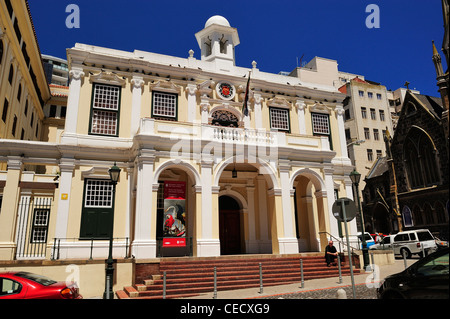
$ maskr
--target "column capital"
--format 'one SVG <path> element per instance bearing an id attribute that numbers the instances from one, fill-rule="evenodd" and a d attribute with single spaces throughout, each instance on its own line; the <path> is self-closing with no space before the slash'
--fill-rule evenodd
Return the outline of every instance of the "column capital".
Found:
<path id="1" fill-rule="evenodd" d="M 23 158 L 20 156 L 8 156 L 7 159 L 7 169 L 10 170 L 21 170 L 23 166 Z"/>
<path id="2" fill-rule="evenodd" d="M 133 76 L 133 78 L 131 80 L 131 84 L 133 85 L 133 89 L 139 89 L 143 87 L 145 83 L 145 82 L 142 76 Z"/>
<path id="3" fill-rule="evenodd" d="M 190 83 L 191 84 L 187 84 L 186 88 L 186 92 L 187 91 L 189 95 L 195 95 L 198 90 L 198 89 L 197 85 Z"/>
<path id="4" fill-rule="evenodd" d="M 69 75 L 70 79 L 79 80 L 86 75 L 81 67 L 71 67 L 73 68 L 69 71 Z"/>
<path id="5" fill-rule="evenodd" d="M 295 107 L 296 105 L 297 109 L 302 111 L 306 108 L 306 104 L 304 100 L 298 99 L 297 101 L 296 99 Z"/>
<path id="6" fill-rule="evenodd" d="M 71 158 L 61 158 L 59 161 L 59 167 L 61 172 L 73 172 L 73 171 L 75 167 L 75 159 Z"/>

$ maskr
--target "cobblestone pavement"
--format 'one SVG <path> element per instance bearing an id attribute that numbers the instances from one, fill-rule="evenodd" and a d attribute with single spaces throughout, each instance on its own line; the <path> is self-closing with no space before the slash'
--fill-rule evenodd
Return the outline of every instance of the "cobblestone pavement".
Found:
<path id="1" fill-rule="evenodd" d="M 300 292 L 284 294 L 274 296 L 270 296 L 259 298 L 262 299 L 338 299 L 338 290 L 343 289 L 345 293 L 347 299 L 353 299 L 353 291 L 352 286 L 345 286 L 341 287 L 328 289 L 318 289 Z M 368 288 L 365 284 L 355 285 L 355 293 L 356 299 L 377 299 L 376 288 Z"/>

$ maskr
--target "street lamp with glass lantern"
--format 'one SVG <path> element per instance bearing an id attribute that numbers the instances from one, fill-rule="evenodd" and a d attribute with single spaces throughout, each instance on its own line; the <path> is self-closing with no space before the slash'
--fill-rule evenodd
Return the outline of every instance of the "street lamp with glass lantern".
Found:
<path id="1" fill-rule="evenodd" d="M 359 193 L 359 184 L 361 176 L 362 175 L 355 170 L 357 169 L 354 169 L 350 174 L 350 178 L 352 182 L 352 183 L 355 187 L 355 193 L 357 198 L 359 215 L 360 216 L 361 230 L 362 246 L 364 265 L 364 270 L 369 264 L 369 258 L 367 244 L 365 238 L 365 230 L 364 221 L 361 209 L 361 205 Z"/>
<path id="2" fill-rule="evenodd" d="M 110 234 L 109 243 L 109 251 L 108 258 L 106 261 L 106 266 L 105 271 L 106 275 L 105 286 L 105 291 L 102 299 L 114 299 L 113 294 L 113 287 L 114 265 L 114 260 L 112 256 L 113 242 L 113 230 L 114 226 L 113 217 L 112 217 Z M 120 168 L 116 166 L 116 162 L 109 170 L 110 179 L 113 187 L 112 192 L 112 199 L 114 202 L 115 196 L 116 186 L 118 181 L 121 170 Z M 114 203 L 112 203 L 113 211 L 114 209 Z"/>

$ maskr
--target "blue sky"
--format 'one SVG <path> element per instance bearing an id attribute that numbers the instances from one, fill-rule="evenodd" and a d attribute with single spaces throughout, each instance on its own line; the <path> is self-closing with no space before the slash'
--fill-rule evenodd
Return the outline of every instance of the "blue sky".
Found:
<path id="1" fill-rule="evenodd" d="M 411 88 L 416 88 L 424 94 L 438 96 L 435 70 L 433 65 L 431 40 L 435 40 L 439 52 L 444 34 L 441 0 L 309 0 L 262 0 L 254 1 L 216 0 L 164 1 L 140 0 L 29 0 L 38 39 L 42 53 L 65 58 L 66 50 L 78 42 L 129 51 L 140 50 L 187 58 L 189 49 L 195 50 L 195 57 L 200 58 L 200 51 L 194 34 L 201 30 L 208 18 L 216 14 L 224 16 L 238 31 L 241 43 L 236 48 L 236 62 L 238 66 L 250 68 L 253 60 L 257 61 L 259 70 L 266 72 L 292 71 L 297 65 L 297 61 L 304 54 L 303 61 L 309 61 L 315 56 L 337 60 L 341 71 L 365 75 L 366 79 L 382 83 L 389 89 L 395 90 L 409 80 Z M 380 10 L 380 28 L 366 28 L 366 6 L 370 4 L 376 4 Z M 80 10 L 80 28 L 67 28 L 65 22 L 68 15 L 65 8 L 70 4 L 77 4 Z M 442 55 L 445 70 L 445 60 Z"/>

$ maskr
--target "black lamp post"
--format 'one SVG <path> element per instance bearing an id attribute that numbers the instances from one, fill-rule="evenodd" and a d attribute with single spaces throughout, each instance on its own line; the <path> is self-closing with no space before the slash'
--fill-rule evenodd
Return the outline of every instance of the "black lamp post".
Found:
<path id="1" fill-rule="evenodd" d="M 105 274 L 106 273 L 105 287 L 105 291 L 102 299 L 114 299 L 113 285 L 114 269 L 114 260 L 112 256 L 113 244 L 113 232 L 114 224 L 113 219 L 114 213 L 111 222 L 111 227 L 109 243 L 109 250 L 108 259 L 104 262 L 106 262 Z M 109 174 L 113 188 L 112 200 L 114 201 L 115 198 L 116 185 L 121 171 L 121 169 L 114 164 L 109 170 Z M 113 201 L 112 205 L 114 211 L 114 202 Z"/>
<path id="2" fill-rule="evenodd" d="M 352 182 L 355 187 L 355 194 L 357 198 L 359 215 L 360 215 L 361 230 L 363 258 L 364 262 L 364 270 L 369 264 L 369 258 L 367 244 L 365 238 L 365 231 L 364 220 L 362 215 L 360 198 L 359 193 L 359 184 L 361 176 L 362 175 L 355 170 L 357 169 L 354 169 L 350 174 L 350 178 Z"/>

